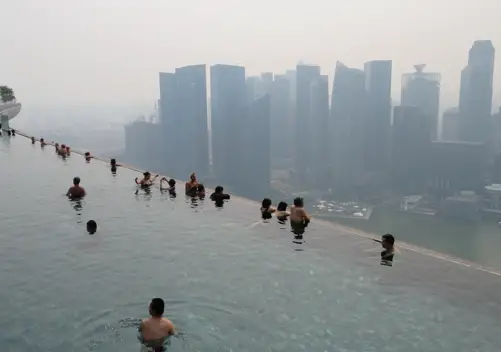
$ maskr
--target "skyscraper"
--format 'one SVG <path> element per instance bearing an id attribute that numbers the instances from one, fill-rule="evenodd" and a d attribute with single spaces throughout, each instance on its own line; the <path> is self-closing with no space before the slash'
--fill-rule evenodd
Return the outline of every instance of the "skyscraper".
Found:
<path id="1" fill-rule="evenodd" d="M 329 100 L 328 75 L 321 75 L 311 84 L 310 91 L 310 101 L 311 135 L 310 139 L 312 144 L 312 150 L 311 161 L 312 175 L 311 180 L 314 186 L 322 190 L 328 190 L 327 186 L 329 179 L 329 165 L 328 161 L 329 151 Z"/>
<path id="2" fill-rule="evenodd" d="M 194 65 L 175 69 L 175 74 L 176 86 L 175 119 L 175 123 L 172 127 L 176 134 L 172 137 L 176 143 L 173 147 L 175 149 L 178 156 L 174 165 L 170 166 L 178 171 L 176 176 L 185 178 L 192 172 L 196 172 L 202 177 L 209 174 L 209 157 L 208 134 L 207 107 L 206 65 Z"/>
<path id="3" fill-rule="evenodd" d="M 408 107 L 418 107 L 423 114 L 423 118 L 426 118 L 430 120 L 430 135 L 432 140 L 437 140 L 438 138 L 439 103 L 440 97 L 440 83 L 441 77 L 439 73 L 424 73 L 425 64 L 421 65 L 415 65 L 416 72 L 412 73 L 407 73 L 402 75 L 401 105 Z"/>
<path id="4" fill-rule="evenodd" d="M 461 81 L 459 107 L 460 117 L 460 136 L 461 140 L 475 142 L 485 142 L 488 123 L 492 108 L 493 78 L 495 50 L 490 40 L 481 40 L 475 41 L 469 52 L 468 65 L 461 71 Z"/>
<path id="5" fill-rule="evenodd" d="M 242 147 L 239 157 L 242 162 L 240 170 L 234 170 L 239 172 L 238 185 L 239 191 L 244 195 L 254 199 L 261 199 L 269 195 L 271 174 L 270 141 L 270 96 L 267 94 L 253 101 L 253 102 L 246 106 L 246 112 L 243 123 L 243 129 L 244 133 L 241 134 L 240 141 Z"/>
<path id="6" fill-rule="evenodd" d="M 173 128 L 175 123 L 176 103 L 176 88 L 175 73 L 170 73 L 160 72 L 159 75 L 160 95 L 159 112 L 161 142 L 160 147 L 163 153 L 163 156 L 159 166 L 163 169 L 167 170 L 169 166 L 175 163 L 176 157 L 173 152 L 173 145 L 174 147 L 173 139 L 175 135 Z"/>
<path id="7" fill-rule="evenodd" d="M 388 166 L 390 147 L 391 109 L 391 83 L 392 61 L 388 60 L 379 60 L 365 63 L 364 67 L 365 75 L 365 85 L 368 100 L 367 105 L 368 108 L 365 123 L 365 139 L 366 143 L 365 152 L 365 167 L 367 171 L 383 171 Z"/>
<path id="8" fill-rule="evenodd" d="M 295 131 L 295 167 L 299 182 L 303 183 L 308 181 L 312 168 L 312 150 L 311 105 L 311 86 L 320 76 L 320 66 L 300 65 L 296 66 L 296 108 Z"/>
<path id="9" fill-rule="evenodd" d="M 293 156 L 293 120 L 290 97 L 290 91 L 291 87 L 290 80 L 284 75 L 275 75 L 274 81 L 272 86 L 270 107 L 271 111 L 270 113 L 271 143 L 271 153 L 272 163 L 283 166 L 285 161 Z"/>
<path id="10" fill-rule="evenodd" d="M 226 184 L 234 186 L 238 185 L 238 181 L 242 164 L 240 156 L 243 147 L 241 139 L 242 132 L 242 121 L 245 117 L 246 89 L 245 67 L 226 65 L 215 65 L 210 68 L 211 74 L 211 110 L 212 152 L 213 170 L 217 177 Z"/>
<path id="11" fill-rule="evenodd" d="M 350 68 L 339 62 L 336 65 L 333 84 L 331 104 L 330 150 L 329 175 L 336 192 L 344 192 L 350 194 L 355 185 L 360 181 L 364 170 L 364 152 L 365 138 L 364 121 L 366 110 L 367 95 L 365 88 L 365 74 L 361 70 Z"/>
<path id="12" fill-rule="evenodd" d="M 415 194 L 420 194 L 425 192 L 427 177 L 427 167 L 431 144 L 430 125 L 432 122 L 425 114 L 421 108 L 414 106 L 398 106 L 394 108 L 394 117 L 392 129 L 393 135 L 392 142 L 392 175 L 394 189 L 406 195 Z"/>

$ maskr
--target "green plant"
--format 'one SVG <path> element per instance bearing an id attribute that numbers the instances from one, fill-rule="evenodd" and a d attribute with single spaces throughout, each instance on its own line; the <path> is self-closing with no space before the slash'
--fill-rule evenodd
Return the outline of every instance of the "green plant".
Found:
<path id="1" fill-rule="evenodd" d="M 1 98 L 4 103 L 10 102 L 16 100 L 13 89 L 7 86 L 0 86 L 0 94 Z"/>

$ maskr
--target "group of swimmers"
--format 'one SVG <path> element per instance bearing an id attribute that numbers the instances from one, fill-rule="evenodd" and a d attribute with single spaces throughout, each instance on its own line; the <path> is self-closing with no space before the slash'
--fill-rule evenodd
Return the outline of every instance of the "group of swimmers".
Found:
<path id="1" fill-rule="evenodd" d="M 165 307 L 164 301 L 160 298 L 153 298 L 149 306 L 150 317 L 142 321 L 138 329 L 140 334 L 138 338 L 142 343 L 156 351 L 162 351 L 164 343 L 169 336 L 176 334 L 175 326 L 171 321 L 163 316 Z M 293 204 L 288 211 L 288 204 L 283 201 L 279 202 L 276 208 L 272 205 L 272 200 L 268 198 L 263 199 L 260 210 L 262 219 L 268 220 L 275 216 L 280 223 L 284 224 L 289 219 L 294 235 L 302 237 L 306 228 L 311 221 L 311 217 L 304 208 L 304 201 L 300 196 L 293 200 Z M 395 237 L 390 234 L 384 234 L 380 240 L 372 239 L 376 242 L 380 243 L 383 249 L 381 253 L 381 265 L 392 266 L 395 250 Z M 185 185 L 185 192 L 187 196 L 205 198 L 205 186 L 198 181 L 196 174 L 192 173 Z M 70 199 L 81 199 L 87 195 L 85 189 L 80 185 L 81 181 L 79 177 L 74 177 L 72 186 L 68 190 L 66 194 Z M 148 193 L 159 176 L 158 174 L 152 177 L 150 172 L 146 171 L 141 179 L 135 178 L 135 183 Z M 225 200 L 229 200 L 231 195 L 224 193 L 223 186 L 217 186 L 214 192 L 210 195 L 210 199 L 215 202 L 217 206 L 222 207 Z M 160 191 L 166 190 L 172 195 L 176 195 L 176 180 L 164 177 L 160 178 Z M 56 154 L 64 157 L 70 155 L 71 151 L 69 146 L 62 144 L 55 143 Z M 97 224 L 93 219 L 86 223 L 89 234 L 95 233 L 97 229 Z M 111 171 L 115 173 L 119 165 L 114 158 L 110 160 Z M 84 155 L 87 162 L 94 157 L 88 152 Z M 46 144 L 42 137 L 40 141 L 43 148 Z M 36 138 L 32 137 L 33 144 Z M 165 181 L 168 186 L 163 186 Z"/>
<path id="2" fill-rule="evenodd" d="M 16 136 L 16 130 L 14 129 L 10 129 L 6 130 L 8 136 Z M 0 122 L 0 136 L 2 136 L 2 125 Z"/>

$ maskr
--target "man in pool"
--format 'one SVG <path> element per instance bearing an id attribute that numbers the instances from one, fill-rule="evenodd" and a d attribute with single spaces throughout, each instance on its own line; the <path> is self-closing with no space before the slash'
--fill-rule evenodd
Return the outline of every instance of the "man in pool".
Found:
<path id="1" fill-rule="evenodd" d="M 153 298 L 149 306 L 149 314 L 152 316 L 143 320 L 140 325 L 138 330 L 140 334 L 139 340 L 149 347 L 153 348 L 153 351 L 160 351 L 166 338 L 172 335 L 176 334 L 175 326 L 168 318 L 163 317 L 165 304 L 162 298 Z"/>
<path id="2" fill-rule="evenodd" d="M 67 194 L 66 194 L 69 198 L 76 199 L 82 198 L 86 196 L 86 192 L 84 188 L 80 186 L 80 181 L 81 181 L 79 177 L 74 177 L 73 182 L 73 186 L 69 188 Z"/>

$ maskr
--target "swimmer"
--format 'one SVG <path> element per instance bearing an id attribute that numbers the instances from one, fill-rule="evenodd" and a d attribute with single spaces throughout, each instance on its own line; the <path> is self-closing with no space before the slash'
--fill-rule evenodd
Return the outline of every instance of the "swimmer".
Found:
<path id="1" fill-rule="evenodd" d="M 34 144 L 36 143 L 35 137 L 31 137 L 31 141 L 33 145 Z"/>
<path id="2" fill-rule="evenodd" d="M 275 214 L 279 222 L 283 223 L 287 220 L 290 215 L 290 214 L 287 210 L 287 208 L 288 204 L 282 201 L 278 204 L 276 213 Z"/>
<path id="3" fill-rule="evenodd" d="M 73 186 L 69 188 L 69 189 L 66 195 L 71 198 L 76 199 L 85 197 L 86 193 L 85 189 L 84 188 L 80 186 L 80 181 L 81 181 L 79 177 L 74 177 L 73 182 Z"/>
<path id="4" fill-rule="evenodd" d="M 309 214 L 305 211 L 304 206 L 304 200 L 300 197 L 294 198 L 294 202 L 292 208 L 291 206 L 290 215 L 291 226 L 293 229 L 293 233 L 302 235 L 304 232 L 304 230 L 308 225 L 311 220 Z"/>
<path id="5" fill-rule="evenodd" d="M 97 231 L 97 225 L 96 221 L 92 220 L 89 220 L 86 225 L 88 233 L 92 235 L 93 234 Z"/>
<path id="6" fill-rule="evenodd" d="M 13 137 L 14 136 L 16 135 L 16 130 L 15 129 L 11 129 L 11 133 Z"/>
<path id="7" fill-rule="evenodd" d="M 273 206 L 272 208 L 272 203 L 271 199 L 267 198 L 264 198 L 262 202 L 262 206 L 260 209 L 262 216 L 263 219 L 268 220 L 266 219 L 271 219 L 272 215 L 276 210 Z"/>
<path id="8" fill-rule="evenodd" d="M 44 138 L 41 138 L 40 141 L 41 146 L 44 147 L 46 144 Z"/>
<path id="9" fill-rule="evenodd" d="M 190 175 L 190 179 L 185 185 L 185 191 L 187 194 L 191 192 L 192 192 L 193 189 L 199 185 L 199 183 L 198 181 L 195 173 L 193 173 Z"/>
<path id="10" fill-rule="evenodd" d="M 85 152 L 84 157 L 85 155 L 85 159 L 87 162 L 91 162 L 90 161 L 93 157 L 90 152 Z"/>
<path id="11" fill-rule="evenodd" d="M 59 147 L 60 149 L 59 143 L 55 143 L 55 152 L 58 153 L 59 151 Z"/>
<path id="12" fill-rule="evenodd" d="M 198 186 L 196 188 L 196 195 L 200 198 L 204 198 L 205 196 L 205 188 L 203 184 L 198 184 Z"/>
<path id="13" fill-rule="evenodd" d="M 176 191 L 175 187 L 176 185 L 176 181 L 173 179 L 169 179 L 168 181 L 166 177 L 163 177 L 160 181 L 160 189 L 161 191 L 166 190 L 168 191 L 170 195 L 175 197 L 176 195 Z M 163 187 L 163 181 L 167 182 L 168 183 L 168 187 L 166 188 Z"/>
<path id="14" fill-rule="evenodd" d="M 383 265 L 387 265 L 391 266 L 395 253 L 395 249 L 394 245 L 395 241 L 394 236 L 390 234 L 386 234 L 384 235 L 383 235 L 381 240 L 378 240 L 374 239 L 375 242 L 381 243 L 383 250 L 381 253 L 381 264 Z"/>
<path id="15" fill-rule="evenodd" d="M 138 181 L 138 179 L 136 176 L 135 180 L 136 184 L 140 185 L 142 187 L 147 187 L 151 186 L 159 175 L 158 174 L 153 178 L 151 178 L 151 174 L 147 171 L 143 173 L 143 179 L 142 179 Z"/>
<path id="16" fill-rule="evenodd" d="M 123 165 L 117 164 L 116 159 L 112 158 L 110 161 L 110 164 L 112 173 L 116 172 L 118 166 L 119 167 Z"/>
<path id="17" fill-rule="evenodd" d="M 71 154 L 71 150 L 69 146 L 67 144 L 65 150 L 67 156 L 69 156 Z"/>
<path id="18" fill-rule="evenodd" d="M 160 349 L 165 341 L 165 339 L 172 335 L 176 334 L 175 326 L 168 318 L 163 317 L 165 304 L 162 298 L 153 298 L 149 306 L 149 313 L 152 317 L 142 320 L 142 321 L 138 329 L 140 336 L 140 341 L 149 347 L 153 348 L 155 350 Z"/>
<path id="19" fill-rule="evenodd" d="M 229 200 L 230 199 L 230 195 L 224 193 L 224 188 L 221 186 L 217 186 L 215 189 L 214 194 L 213 192 L 210 196 L 210 199 L 215 202 L 216 207 L 222 207 L 224 203 L 225 200 Z"/>

